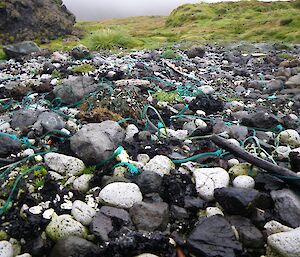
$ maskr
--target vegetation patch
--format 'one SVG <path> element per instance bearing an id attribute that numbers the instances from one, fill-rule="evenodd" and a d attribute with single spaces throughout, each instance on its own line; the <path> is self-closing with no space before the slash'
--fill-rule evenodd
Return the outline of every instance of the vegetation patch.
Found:
<path id="1" fill-rule="evenodd" d="M 171 103 L 178 102 L 178 101 L 182 101 L 182 99 L 178 94 L 178 93 L 174 91 L 172 92 L 159 91 L 155 93 L 154 92 L 153 97 L 159 101 Z"/>
<path id="2" fill-rule="evenodd" d="M 95 67 L 93 65 L 87 64 L 81 64 L 81 65 L 73 67 L 72 70 L 73 72 L 78 73 L 87 73 L 91 72 L 95 70 Z"/>

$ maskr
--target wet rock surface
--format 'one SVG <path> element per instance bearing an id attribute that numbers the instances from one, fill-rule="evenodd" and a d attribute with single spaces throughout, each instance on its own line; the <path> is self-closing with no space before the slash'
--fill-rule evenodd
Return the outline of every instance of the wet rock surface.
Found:
<path id="1" fill-rule="evenodd" d="M 153 51 L 139 50 L 128 53 L 93 52 L 82 46 L 75 47 L 71 52 L 39 53 L 0 62 L 0 255 L 44 257 L 65 256 L 104 256 L 111 257 L 146 256 L 173 257 L 178 256 L 237 257 L 273 257 L 298 256 L 300 216 L 299 197 L 299 135 L 300 131 L 299 114 L 300 92 L 297 87 L 297 77 L 300 73 L 299 45 L 283 50 L 272 45 L 264 46 L 254 44 L 248 47 L 229 46 L 210 46 L 189 48 L 183 51 L 173 47 L 179 58 L 167 60 L 164 56 L 165 48 Z M 251 158 L 246 160 L 226 146 L 221 146 L 214 140 L 216 135 L 259 160 L 254 166 Z M 261 165 L 262 160 L 282 171 L 290 171 L 287 176 Z M 79 71 L 78 66 L 89 64 L 91 71 Z M 283 59 L 287 53 L 293 61 Z"/>

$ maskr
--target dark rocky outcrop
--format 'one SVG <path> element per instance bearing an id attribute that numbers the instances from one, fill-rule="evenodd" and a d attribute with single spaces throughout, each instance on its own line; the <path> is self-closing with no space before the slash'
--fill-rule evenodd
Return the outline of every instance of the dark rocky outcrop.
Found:
<path id="1" fill-rule="evenodd" d="M 0 2 L 0 43 L 4 44 L 26 40 L 30 40 L 37 39 L 41 41 L 46 41 L 62 35 L 69 34 L 73 31 L 73 26 L 75 22 L 75 16 L 70 12 L 68 10 L 61 0 L 5 0 Z"/>

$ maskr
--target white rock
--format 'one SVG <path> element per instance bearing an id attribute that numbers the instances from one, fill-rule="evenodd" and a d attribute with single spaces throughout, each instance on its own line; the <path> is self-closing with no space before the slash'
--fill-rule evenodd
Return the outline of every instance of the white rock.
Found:
<path id="1" fill-rule="evenodd" d="M 42 162 L 43 161 L 43 157 L 40 155 L 38 155 L 34 157 L 35 161 L 38 162 Z"/>
<path id="2" fill-rule="evenodd" d="M 264 227 L 266 230 L 268 235 L 276 234 L 277 233 L 285 232 L 293 230 L 293 229 L 284 225 L 283 225 L 280 223 L 274 220 L 270 220 L 272 221 L 267 222 Z"/>
<path id="3" fill-rule="evenodd" d="M 239 164 L 239 160 L 237 159 L 233 159 L 235 158 L 228 160 L 228 164 L 230 168 L 238 164 Z"/>
<path id="4" fill-rule="evenodd" d="M 73 205 L 72 201 L 68 200 L 64 200 L 66 201 L 60 205 L 60 208 L 66 210 L 71 210 Z"/>
<path id="5" fill-rule="evenodd" d="M 288 129 L 289 130 L 285 130 L 279 133 L 278 138 L 281 143 L 284 144 L 290 145 L 292 147 L 299 147 L 300 145 L 300 136 L 296 130 Z"/>
<path id="6" fill-rule="evenodd" d="M 200 129 L 203 129 L 207 127 L 206 121 L 205 123 L 202 119 L 196 119 L 195 122 L 196 127 Z"/>
<path id="7" fill-rule="evenodd" d="M 46 228 L 46 233 L 53 241 L 57 241 L 61 238 L 68 236 L 73 236 L 86 237 L 87 233 L 86 228 L 79 222 L 73 219 L 71 215 L 62 215 L 58 216 L 54 214 L 51 221 Z"/>
<path id="8" fill-rule="evenodd" d="M 138 154 L 137 157 L 137 161 L 144 164 L 145 165 L 149 162 L 150 158 L 147 154 Z"/>
<path id="9" fill-rule="evenodd" d="M 54 209 L 50 208 L 52 209 L 45 210 L 42 216 L 43 216 L 44 219 L 46 219 L 50 220 L 51 219 L 53 214 L 54 214 Z"/>
<path id="10" fill-rule="evenodd" d="M 0 241 L 0 257 L 12 257 L 14 256 L 14 252 L 12 244 L 7 241 Z"/>
<path id="11" fill-rule="evenodd" d="M 23 253 L 25 254 L 18 255 L 15 257 L 30 257 L 32 256 L 28 253 Z"/>
<path id="12" fill-rule="evenodd" d="M 139 131 L 139 129 L 133 124 L 129 124 L 126 129 L 125 140 L 127 142 L 131 142 L 135 139 L 133 139 L 134 135 L 138 133 Z"/>
<path id="13" fill-rule="evenodd" d="M 199 87 L 199 89 L 205 94 L 211 94 L 215 92 L 215 89 L 213 87 L 206 85 Z"/>
<path id="14" fill-rule="evenodd" d="M 145 253 L 141 254 L 134 257 L 157 257 L 159 256 L 149 253 Z"/>
<path id="15" fill-rule="evenodd" d="M 160 136 L 165 138 L 170 137 L 176 138 L 177 139 L 182 140 L 186 139 L 188 135 L 188 131 L 186 130 L 175 130 L 167 128 L 165 129 L 166 128 L 161 128 L 160 131 Z"/>
<path id="16" fill-rule="evenodd" d="M 240 143 L 235 139 L 231 138 L 227 140 L 228 142 L 234 145 L 239 146 L 240 146 Z"/>
<path id="17" fill-rule="evenodd" d="M 71 213 L 74 218 L 82 224 L 86 226 L 88 226 L 91 222 L 96 213 L 96 211 L 88 205 L 85 203 L 79 200 L 76 200 L 73 204 Z"/>
<path id="18" fill-rule="evenodd" d="M 275 149 L 274 153 L 280 160 L 287 159 L 289 156 L 290 151 L 291 153 L 291 148 L 288 146 L 279 146 Z"/>
<path id="19" fill-rule="evenodd" d="M 299 257 L 300 255 L 300 228 L 295 229 L 290 231 L 274 234 L 268 237 L 267 241 L 268 245 L 269 246 L 272 253 L 276 253 L 280 256 L 289 257 Z"/>
<path id="20" fill-rule="evenodd" d="M 146 164 L 144 169 L 150 171 L 154 172 L 162 176 L 167 175 L 169 175 L 171 170 L 175 168 L 175 166 L 173 162 L 167 157 L 162 155 L 157 155 L 154 157 Z"/>
<path id="21" fill-rule="evenodd" d="M 34 150 L 32 149 L 27 149 L 23 151 L 22 156 L 25 157 L 30 156 L 34 154 Z"/>
<path id="22" fill-rule="evenodd" d="M 206 213 L 207 217 L 213 216 L 216 215 L 220 215 L 224 216 L 224 215 L 221 209 L 217 207 L 207 207 L 206 209 Z"/>
<path id="23" fill-rule="evenodd" d="M 239 175 L 241 176 L 237 176 L 233 181 L 233 183 L 232 181 L 234 187 L 241 188 L 254 188 L 255 186 L 255 182 L 253 178 L 249 176 L 245 175 Z"/>
<path id="24" fill-rule="evenodd" d="M 39 206 L 34 206 L 29 208 L 29 212 L 36 215 L 39 214 L 41 214 L 43 210 L 43 208 L 42 207 L 38 205 Z"/>
<path id="25" fill-rule="evenodd" d="M 195 180 L 196 184 L 196 189 L 200 196 L 204 199 L 209 201 L 214 199 L 214 189 L 218 188 L 227 187 L 229 184 L 229 179 L 230 181 L 229 175 L 226 170 L 218 167 L 216 168 L 205 168 L 195 169 L 193 172 L 193 176 Z"/>
<path id="26" fill-rule="evenodd" d="M 73 184 L 73 188 L 76 190 L 81 191 L 79 192 L 86 193 L 89 189 L 89 183 L 92 178 L 93 178 L 93 174 L 84 174 L 74 180 Z"/>
<path id="27" fill-rule="evenodd" d="M 50 175 L 51 179 L 58 181 L 63 179 L 64 177 L 58 173 L 53 171 L 49 171 L 48 174 Z"/>
<path id="28" fill-rule="evenodd" d="M 243 110 L 245 106 L 243 102 L 237 101 L 231 101 L 233 102 L 229 102 L 226 106 L 226 108 L 227 108 L 234 112 L 238 111 L 242 111 Z"/>
<path id="29" fill-rule="evenodd" d="M 80 159 L 73 157 L 61 154 L 55 153 L 47 153 L 44 158 L 46 165 L 53 170 L 63 175 L 67 175 L 70 176 L 74 175 L 78 175 L 84 170 L 85 166 L 83 162 Z"/>
<path id="30" fill-rule="evenodd" d="M 113 183 L 109 184 L 102 189 L 99 194 L 100 201 L 101 201 L 110 205 L 122 208 L 130 208 L 132 207 L 134 203 L 142 201 L 143 198 L 141 192 L 139 188 L 136 184 L 132 183 L 118 182 Z"/>

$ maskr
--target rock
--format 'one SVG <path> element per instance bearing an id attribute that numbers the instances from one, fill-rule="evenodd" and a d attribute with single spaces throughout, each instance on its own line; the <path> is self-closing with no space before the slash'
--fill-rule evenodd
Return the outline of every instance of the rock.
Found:
<path id="1" fill-rule="evenodd" d="M 12 257 L 14 256 L 14 252 L 12 244 L 7 241 L 0 241 L 0 257 Z"/>
<path id="2" fill-rule="evenodd" d="M 242 119 L 242 124 L 246 126 L 252 127 L 256 127 L 268 129 L 272 129 L 278 125 L 280 124 L 280 122 L 278 118 L 275 115 L 264 112 L 259 111 L 252 114 L 250 114 Z"/>
<path id="3" fill-rule="evenodd" d="M 144 170 L 146 171 L 141 172 L 136 178 L 135 182 L 139 187 L 141 191 L 143 194 L 147 194 L 152 193 L 159 192 L 162 184 L 162 176 L 157 173 L 150 171 Z"/>
<path id="4" fill-rule="evenodd" d="M 100 252 L 100 249 L 94 244 L 82 238 L 75 236 L 71 236 L 64 238 L 57 241 L 51 252 L 50 257 L 56 257 L 77 256 L 84 257 L 99 256 Z"/>
<path id="5" fill-rule="evenodd" d="M 59 173 L 60 174 L 70 176 L 75 176 L 81 174 L 85 167 L 84 163 L 79 159 L 77 158 L 61 154 L 55 153 L 47 153 L 44 158 L 46 165 L 51 169 Z"/>
<path id="6" fill-rule="evenodd" d="M 171 170 L 175 168 L 175 166 L 173 162 L 167 157 L 162 155 L 157 155 L 154 157 L 145 165 L 144 170 L 151 171 L 156 173 L 160 175 L 160 176 L 169 175 Z"/>
<path id="7" fill-rule="evenodd" d="M 119 230 L 121 227 L 126 226 L 131 224 L 130 216 L 129 216 L 128 212 L 122 209 L 115 208 L 113 207 L 103 206 L 100 210 L 95 216 L 92 221 L 90 226 L 90 230 L 103 241 L 109 241 L 109 234 L 115 230 L 113 229 Z M 115 225 L 118 224 L 118 226 Z"/>
<path id="8" fill-rule="evenodd" d="M 16 153 L 21 150 L 21 146 L 22 144 L 15 135 L 7 134 L 8 135 L 1 134 L 0 137 L 0 157 L 7 157 L 7 155 L 14 153 Z"/>
<path id="9" fill-rule="evenodd" d="M 15 112 L 13 116 L 12 115 L 11 126 L 14 129 L 18 128 L 22 130 L 26 129 L 33 125 L 37 120 L 38 118 L 39 112 L 34 110 L 28 109 L 22 109 L 20 110 Z"/>
<path id="10" fill-rule="evenodd" d="M 29 253 L 25 253 L 20 255 L 14 256 L 17 257 L 32 257 Z"/>
<path id="11" fill-rule="evenodd" d="M 46 228 L 46 235 L 54 241 L 56 241 L 64 237 L 73 236 L 83 237 L 83 238 L 87 236 L 87 232 L 85 227 L 79 222 L 73 219 L 70 215 L 65 214 L 59 216 L 55 215 L 53 216 L 51 221 Z"/>
<path id="12" fill-rule="evenodd" d="M 134 140 L 134 135 L 138 133 L 139 131 L 139 129 L 133 124 L 129 124 L 126 129 L 125 141 L 131 143 L 129 142 L 133 142 Z"/>
<path id="13" fill-rule="evenodd" d="M 266 84 L 265 92 L 270 94 L 282 89 L 283 89 L 284 85 L 284 83 L 280 80 L 270 80 L 272 81 L 268 81 Z"/>
<path id="14" fill-rule="evenodd" d="M 18 58 L 29 54 L 35 52 L 39 52 L 40 50 L 40 49 L 34 42 L 30 41 L 24 41 L 26 42 L 15 43 L 17 44 L 5 45 L 3 46 L 3 50 L 8 58 Z"/>
<path id="15" fill-rule="evenodd" d="M 166 228 L 169 221 L 169 215 L 168 204 L 167 204 L 163 202 L 155 203 L 151 203 L 142 202 L 138 203 L 135 203 L 132 208 L 130 208 L 129 212 L 133 223 L 136 227 L 138 230 L 142 230 L 151 232 L 157 230 L 164 231 Z"/>
<path id="16" fill-rule="evenodd" d="M 45 129 L 46 131 L 59 130 L 63 129 L 65 125 L 65 123 L 62 118 L 62 117 L 57 114 L 53 112 L 44 112 L 40 114 L 36 123 L 34 124 L 34 128 L 39 129 L 37 130 Z"/>
<path id="17" fill-rule="evenodd" d="M 204 85 L 204 86 L 199 87 L 199 90 L 203 92 L 205 94 L 210 95 L 208 94 L 213 94 L 215 91 L 216 90 L 212 87 L 208 85 Z"/>
<path id="18" fill-rule="evenodd" d="M 300 227 L 300 200 L 299 196 L 298 196 L 290 190 L 286 189 L 285 189 L 277 191 L 273 191 L 271 192 L 271 196 L 275 204 L 275 211 L 278 216 L 284 223 L 293 228 Z"/>
<path id="19" fill-rule="evenodd" d="M 145 253 L 141 254 L 134 257 L 157 257 L 159 256 L 149 253 Z"/>
<path id="20" fill-rule="evenodd" d="M 250 171 L 251 167 L 251 164 L 247 163 L 239 163 L 235 165 L 230 168 L 228 172 L 231 176 L 235 178 L 235 177 L 245 175 L 243 176 L 247 176 L 249 171 Z"/>
<path id="21" fill-rule="evenodd" d="M 46 0 L 41 2 L 37 2 L 32 0 L 15 1 L 11 0 L 6 0 L 5 5 L 1 7 L 1 15 L 0 19 L 1 29 L 1 33 L 6 36 L 2 38 L 2 43 L 8 42 L 11 38 L 18 42 L 24 40 L 33 40 L 38 38 L 44 41 L 58 37 L 72 32 L 75 21 L 75 16 L 69 12 L 61 0 Z"/>
<path id="22" fill-rule="evenodd" d="M 189 105 L 189 109 L 193 111 L 201 110 L 205 112 L 207 114 L 211 114 L 223 111 L 224 107 L 224 105 L 222 101 L 218 99 L 216 99 L 211 96 L 207 96 L 203 94 L 199 94 Z"/>
<path id="23" fill-rule="evenodd" d="M 183 208 L 176 205 L 171 205 L 170 212 L 171 216 L 176 220 L 180 220 L 189 218 L 189 215 L 187 211 Z"/>
<path id="24" fill-rule="evenodd" d="M 200 58 L 204 57 L 205 53 L 205 48 L 201 46 L 195 46 L 193 47 L 189 50 L 186 51 L 186 55 L 190 58 L 200 57 Z"/>
<path id="25" fill-rule="evenodd" d="M 206 216 L 208 217 L 216 215 L 220 215 L 224 216 L 224 215 L 221 209 L 217 207 L 207 207 L 206 210 Z"/>
<path id="26" fill-rule="evenodd" d="M 204 199 L 209 201 L 214 199 L 214 190 L 217 188 L 227 187 L 229 185 L 229 181 L 230 179 L 228 174 L 227 171 L 221 168 L 199 168 L 201 169 L 196 169 L 193 171 L 193 175 L 196 183 L 196 189 L 200 196 Z"/>
<path id="27" fill-rule="evenodd" d="M 300 74 L 293 76 L 288 79 L 288 80 L 285 84 L 287 88 L 291 88 L 291 89 L 300 87 Z"/>
<path id="28" fill-rule="evenodd" d="M 79 101 L 85 97 L 87 95 L 99 89 L 99 85 L 95 83 L 93 78 L 92 77 L 84 76 L 73 76 L 63 82 L 63 84 L 61 85 L 56 86 L 53 91 L 56 97 L 60 98 L 63 103 L 68 104 L 73 104 Z"/>
<path id="29" fill-rule="evenodd" d="M 117 207 L 124 208 L 130 208 L 136 203 L 142 201 L 143 198 L 141 192 L 139 188 L 136 184 L 132 183 L 118 182 L 113 183 L 109 184 L 102 189 L 99 194 L 100 201 L 101 201 L 106 204 Z"/>
<path id="30" fill-rule="evenodd" d="M 93 176 L 92 174 L 84 174 L 80 176 L 73 181 L 73 187 L 74 189 L 79 191 L 83 193 L 86 193 L 89 189 L 90 186 L 89 185 L 90 180 L 94 177 Z"/>
<path id="31" fill-rule="evenodd" d="M 229 109 L 234 112 L 238 111 L 242 111 L 244 109 L 245 105 L 243 102 L 239 101 L 234 101 L 227 103 L 225 106 L 225 108 Z"/>
<path id="32" fill-rule="evenodd" d="M 234 187 L 245 188 L 254 188 L 255 186 L 255 182 L 253 178 L 249 176 L 243 175 L 239 176 L 237 176 L 233 181 L 233 183 L 232 181 Z"/>
<path id="33" fill-rule="evenodd" d="M 291 231 L 274 234 L 268 237 L 267 241 L 268 243 L 269 251 L 267 256 L 270 257 L 280 256 L 281 257 L 296 257 L 300 256 L 300 228 L 298 228 Z"/>
<path id="34" fill-rule="evenodd" d="M 88 226 L 91 222 L 96 213 L 96 211 L 91 207 L 85 203 L 79 200 L 75 200 L 77 201 L 73 202 L 71 213 L 74 218 L 82 224 L 86 226 Z"/>
<path id="35" fill-rule="evenodd" d="M 100 162 L 105 160 L 111 156 L 124 139 L 125 135 L 124 131 L 117 122 L 107 120 L 101 123 L 94 123 L 88 124 L 82 127 L 75 135 L 71 137 L 70 142 L 71 148 L 79 158 L 90 165 L 97 164 Z M 83 149 L 82 145 L 86 146 Z"/>
<path id="36" fill-rule="evenodd" d="M 228 217 L 228 220 L 231 225 L 235 227 L 235 228 L 238 232 L 239 237 L 239 241 L 241 241 L 244 247 L 251 248 L 263 248 L 264 246 L 264 239 L 262 234 L 259 229 L 258 229 L 252 224 L 250 220 L 244 217 L 238 216 L 232 216 Z"/>
<path id="37" fill-rule="evenodd" d="M 92 58 L 91 57 L 91 55 L 89 51 L 85 46 L 81 45 L 74 47 L 71 51 L 71 56 L 77 60 L 88 59 Z"/>
<path id="38" fill-rule="evenodd" d="M 289 130 L 285 130 L 279 133 L 278 138 L 281 143 L 284 144 L 290 145 L 292 147 L 299 147 L 300 145 L 300 136 L 298 132 L 296 130 L 288 129 Z"/>
<path id="39" fill-rule="evenodd" d="M 292 228 L 285 226 L 278 222 L 274 220 L 272 220 L 268 222 L 264 225 L 264 227 L 266 230 L 268 235 L 270 235 L 278 233 L 285 232 L 293 230 Z"/>
<path id="40" fill-rule="evenodd" d="M 214 196 L 216 200 L 228 214 L 237 214 L 241 215 L 249 213 L 253 208 L 258 207 L 264 209 L 270 208 L 271 202 L 267 195 L 263 194 L 258 191 L 254 189 L 244 188 L 233 188 L 229 187 L 227 188 L 217 188 L 214 192 Z"/>
<path id="41" fill-rule="evenodd" d="M 239 254 L 242 250 L 241 244 L 237 241 L 229 223 L 225 218 L 219 215 L 215 215 L 207 218 L 200 218 L 198 223 L 187 239 L 187 246 L 192 255 L 199 256 L 213 257 L 226 256 L 231 257 L 240 256 Z"/>

